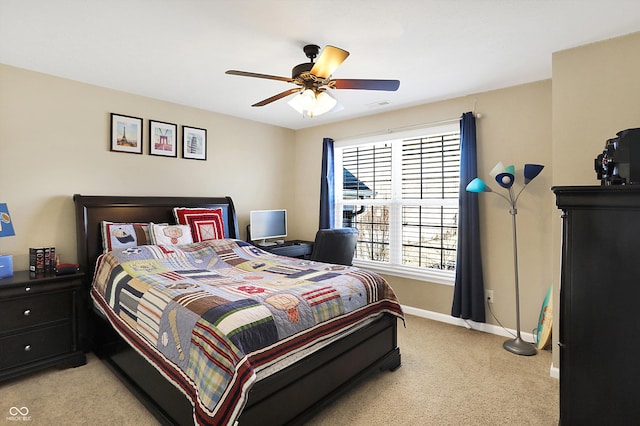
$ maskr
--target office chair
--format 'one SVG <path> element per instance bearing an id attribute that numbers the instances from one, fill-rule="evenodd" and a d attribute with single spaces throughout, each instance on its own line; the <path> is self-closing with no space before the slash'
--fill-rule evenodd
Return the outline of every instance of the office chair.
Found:
<path id="1" fill-rule="evenodd" d="M 328 263 L 351 266 L 355 251 L 359 231 L 355 228 L 335 228 L 333 229 L 321 229 L 317 231 L 311 256 L 311 260 Z"/>

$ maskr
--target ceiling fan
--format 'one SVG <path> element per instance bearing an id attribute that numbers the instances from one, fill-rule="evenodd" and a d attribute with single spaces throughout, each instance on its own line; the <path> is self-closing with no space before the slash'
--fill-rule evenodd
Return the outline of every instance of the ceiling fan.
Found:
<path id="1" fill-rule="evenodd" d="M 226 74 L 282 81 L 295 84 L 297 87 L 286 90 L 252 105 L 254 107 L 259 107 L 296 93 L 300 94 L 288 103 L 304 116 L 316 116 L 329 111 L 337 105 L 337 101 L 326 92 L 327 89 L 344 89 L 394 91 L 398 89 L 400 82 L 396 80 L 358 79 L 331 79 L 332 74 L 349 55 L 348 51 L 329 45 L 324 48 L 317 61 L 313 62 L 320 52 L 320 46 L 311 44 L 304 46 L 303 50 L 310 62 L 293 66 L 291 78 L 234 70 L 227 70 Z"/>

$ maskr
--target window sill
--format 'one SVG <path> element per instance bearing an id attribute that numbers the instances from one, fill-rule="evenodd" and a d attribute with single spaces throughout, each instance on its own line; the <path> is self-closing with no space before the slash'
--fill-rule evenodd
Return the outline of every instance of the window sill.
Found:
<path id="1" fill-rule="evenodd" d="M 445 285 L 453 286 L 455 282 L 455 271 L 443 271 L 431 269 L 393 265 L 377 262 L 368 261 L 364 260 L 354 259 L 353 265 L 365 269 L 384 275 L 390 275 L 405 278 Z"/>

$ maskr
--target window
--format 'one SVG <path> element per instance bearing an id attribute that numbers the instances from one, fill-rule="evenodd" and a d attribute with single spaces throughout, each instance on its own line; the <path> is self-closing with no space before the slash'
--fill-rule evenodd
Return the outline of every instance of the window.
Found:
<path id="1" fill-rule="evenodd" d="M 335 171 L 342 170 L 342 177 L 336 172 L 336 218 L 341 218 L 343 226 L 357 227 L 359 234 L 355 257 L 356 263 L 388 273 L 452 284 L 455 272 L 457 232 L 460 155 L 459 127 L 455 125 L 413 132 L 391 139 L 387 136 L 354 141 L 338 141 L 335 145 Z"/>

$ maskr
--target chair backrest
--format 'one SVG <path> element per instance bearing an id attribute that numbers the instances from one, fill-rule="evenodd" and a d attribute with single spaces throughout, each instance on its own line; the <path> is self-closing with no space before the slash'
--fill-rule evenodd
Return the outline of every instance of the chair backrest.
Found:
<path id="1" fill-rule="evenodd" d="M 355 228 L 335 228 L 333 229 L 321 229 L 317 231 L 311 256 L 311 260 L 335 264 L 351 266 L 355 251 L 359 231 Z"/>

